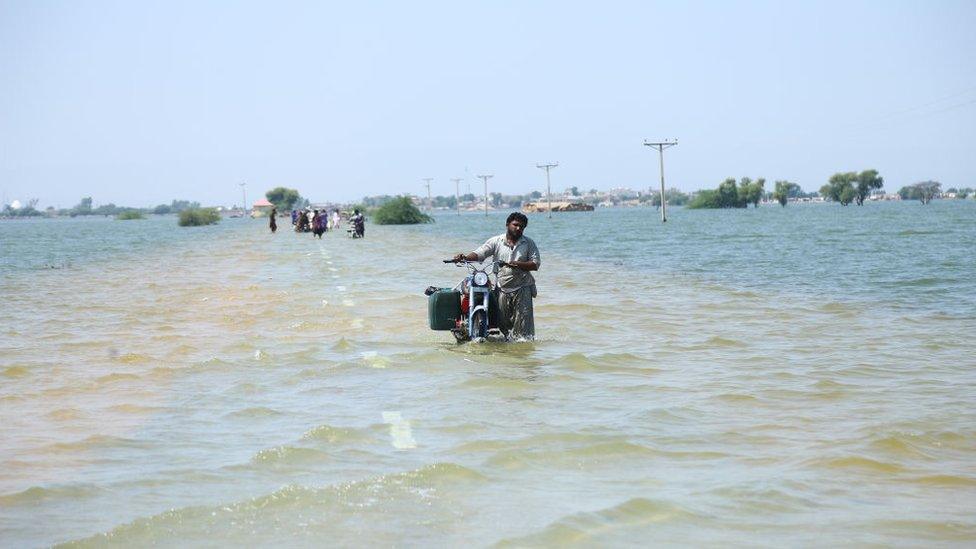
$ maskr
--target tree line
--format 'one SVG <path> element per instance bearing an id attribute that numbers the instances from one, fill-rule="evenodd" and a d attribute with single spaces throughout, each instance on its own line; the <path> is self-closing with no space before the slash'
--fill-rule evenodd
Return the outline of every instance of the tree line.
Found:
<path id="1" fill-rule="evenodd" d="M 185 200 L 174 200 L 169 204 L 161 204 L 151 208 L 143 208 L 127 206 L 118 206 L 112 203 L 97 206 L 93 206 L 93 200 L 91 196 L 81 198 L 78 204 L 70 208 L 59 208 L 50 207 L 42 211 L 36 208 L 37 199 L 31 199 L 26 206 L 16 209 L 7 204 L 2 212 L 4 216 L 13 217 L 56 216 L 70 217 L 83 216 L 120 216 L 135 219 L 136 214 L 162 214 L 179 213 L 185 210 L 201 208 L 199 203 Z"/>

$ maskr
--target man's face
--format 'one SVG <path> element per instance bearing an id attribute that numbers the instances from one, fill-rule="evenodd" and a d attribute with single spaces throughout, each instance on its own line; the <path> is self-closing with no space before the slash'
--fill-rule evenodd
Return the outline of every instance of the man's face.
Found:
<path id="1" fill-rule="evenodd" d="M 522 236 L 525 226 L 522 221 L 515 219 L 507 224 L 507 232 L 509 237 L 513 240 L 518 240 Z"/>

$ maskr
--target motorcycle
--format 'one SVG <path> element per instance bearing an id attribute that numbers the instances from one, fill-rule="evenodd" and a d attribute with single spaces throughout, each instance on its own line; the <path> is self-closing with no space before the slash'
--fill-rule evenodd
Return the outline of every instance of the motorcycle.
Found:
<path id="1" fill-rule="evenodd" d="M 365 219 L 363 216 L 358 218 L 354 217 L 351 219 L 352 227 L 346 230 L 352 238 L 364 238 L 365 224 Z"/>
<path id="2" fill-rule="evenodd" d="M 495 338 L 503 335 L 499 327 L 499 311 L 497 291 L 497 275 L 499 263 L 482 264 L 469 261 L 456 262 L 452 259 L 442 262 L 453 263 L 459 267 L 466 267 L 470 272 L 459 284 L 452 288 L 428 287 L 425 293 L 428 297 L 428 307 L 429 325 L 432 330 L 449 330 L 459 343 L 470 341 L 483 342 L 490 337 Z M 494 285 L 491 280 L 492 273 L 495 277 Z"/>

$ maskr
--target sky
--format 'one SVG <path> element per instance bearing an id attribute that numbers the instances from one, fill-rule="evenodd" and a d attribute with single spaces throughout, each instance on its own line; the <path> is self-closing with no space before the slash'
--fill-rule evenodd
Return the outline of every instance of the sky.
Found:
<path id="1" fill-rule="evenodd" d="M 453 178 L 465 178 L 460 190 L 484 191 L 476 175 L 492 174 L 489 191 L 516 194 L 545 189 L 545 173 L 535 165 L 553 161 L 552 190 L 659 186 L 658 156 L 643 140 L 679 139 L 665 154 L 666 185 L 687 191 L 715 187 L 726 177 L 784 179 L 813 192 L 838 171 L 879 169 L 889 192 L 921 180 L 938 180 L 946 187 L 976 185 L 976 1 L 575 2 L 273 2 L 0 0 L 0 189 L 6 201 L 38 198 L 40 206 L 70 207 L 87 195 L 97 204 L 148 206 L 186 198 L 210 205 L 240 205 L 243 182 L 250 202 L 277 185 L 292 187 L 313 201 L 350 201 L 375 194 L 426 194 L 423 178 L 432 178 L 432 194 L 454 194 Z"/>

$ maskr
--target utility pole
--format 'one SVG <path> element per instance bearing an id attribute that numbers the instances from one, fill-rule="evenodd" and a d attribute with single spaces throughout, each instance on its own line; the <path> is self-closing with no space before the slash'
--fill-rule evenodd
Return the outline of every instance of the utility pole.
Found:
<path id="1" fill-rule="evenodd" d="M 644 146 L 649 146 L 658 150 L 660 159 L 660 191 L 662 223 L 667 221 L 666 212 L 665 187 L 663 163 L 663 150 L 666 148 L 677 145 L 677 139 L 673 139 L 660 142 L 650 142 L 646 140 L 644 142 Z"/>
<path id="2" fill-rule="evenodd" d="M 432 178 L 425 178 L 423 179 L 426 183 L 427 192 L 428 196 L 428 200 L 427 207 L 428 211 L 432 211 L 432 202 L 431 197 L 430 182 L 434 179 Z"/>
<path id="3" fill-rule="evenodd" d="M 558 166 L 558 163 L 552 163 L 550 164 L 537 164 L 537 168 L 545 169 L 546 173 L 547 185 L 548 215 L 548 219 L 552 219 L 551 195 L 550 174 L 550 169 Z"/>
<path id="4" fill-rule="evenodd" d="M 241 182 L 239 185 L 241 186 L 243 195 L 242 213 L 242 217 L 247 217 L 247 211 L 246 206 L 247 202 L 246 197 L 246 182 Z"/>
<path id="5" fill-rule="evenodd" d="M 485 216 L 488 217 L 488 179 L 493 177 L 493 175 L 479 175 L 476 177 L 483 179 L 484 183 L 485 195 Z"/>
<path id="6" fill-rule="evenodd" d="M 462 179 L 460 178 L 454 178 L 450 180 L 456 183 L 456 202 L 457 214 L 459 217 L 460 213 L 459 189 L 459 184 Z"/>

